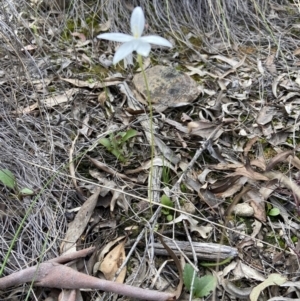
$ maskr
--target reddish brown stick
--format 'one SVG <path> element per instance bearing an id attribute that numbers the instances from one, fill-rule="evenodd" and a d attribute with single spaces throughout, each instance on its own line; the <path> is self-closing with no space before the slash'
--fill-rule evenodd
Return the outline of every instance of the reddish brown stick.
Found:
<path id="1" fill-rule="evenodd" d="M 69 267 L 53 262 L 46 262 L 41 264 L 37 267 L 31 267 L 9 275 L 0 279 L 0 289 L 5 289 L 11 286 L 14 286 L 33 281 L 35 286 L 47 287 L 65 289 L 95 289 L 114 293 L 138 299 L 153 301 L 162 301 L 173 300 L 175 299 L 174 294 L 144 289 L 127 285 L 101 279 L 78 272 Z"/>

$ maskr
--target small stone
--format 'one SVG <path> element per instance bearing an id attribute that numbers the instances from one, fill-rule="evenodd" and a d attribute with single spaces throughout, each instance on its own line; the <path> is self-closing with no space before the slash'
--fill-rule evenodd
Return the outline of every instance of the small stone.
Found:
<path id="1" fill-rule="evenodd" d="M 247 203 L 240 203 L 242 204 L 238 204 L 234 207 L 233 212 L 236 216 L 245 217 L 252 217 L 254 214 L 254 209 Z"/>
<path id="2" fill-rule="evenodd" d="M 186 212 L 187 213 L 191 214 L 195 214 L 196 212 L 196 208 L 192 202 L 188 201 L 189 202 L 185 202 L 183 205 L 183 206 L 182 210 Z"/>
<path id="3" fill-rule="evenodd" d="M 188 75 L 172 67 L 160 66 L 158 65 L 148 69 L 145 72 L 147 78 L 150 94 L 152 104 L 156 111 L 161 112 L 171 107 L 177 107 L 187 105 L 194 101 L 199 96 L 201 92 L 196 82 Z M 147 92 L 143 74 L 139 73 L 134 76 L 133 82 L 138 92 L 147 100 Z"/>

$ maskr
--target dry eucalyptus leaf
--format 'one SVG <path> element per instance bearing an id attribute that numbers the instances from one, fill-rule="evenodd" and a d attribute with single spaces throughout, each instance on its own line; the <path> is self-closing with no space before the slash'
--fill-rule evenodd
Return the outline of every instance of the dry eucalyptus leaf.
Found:
<path id="1" fill-rule="evenodd" d="M 97 29 L 101 32 L 108 31 L 110 29 L 111 25 L 111 19 L 108 19 L 107 21 L 98 25 Z"/>
<path id="2" fill-rule="evenodd" d="M 103 261 L 100 265 L 99 269 L 104 275 L 107 281 L 108 280 L 113 280 L 115 276 L 116 273 L 125 260 L 126 259 L 125 248 L 125 240 L 120 243 L 107 254 Z M 126 275 L 127 268 L 125 267 L 124 267 L 116 279 L 115 282 L 119 283 L 123 283 Z"/>
<path id="3" fill-rule="evenodd" d="M 177 172 L 176 171 L 174 167 L 170 162 L 165 159 L 159 157 L 155 157 L 153 160 L 153 166 L 156 166 L 165 167 L 169 168 L 175 172 Z M 128 170 L 125 171 L 126 175 L 138 173 L 141 171 L 150 169 L 152 164 L 151 160 L 143 163 L 142 166 L 139 167 L 134 169 Z"/>
<path id="4" fill-rule="evenodd" d="M 120 191 L 113 190 L 112 193 L 113 194 L 110 205 L 110 211 L 113 212 L 115 207 L 115 205 L 117 202 L 119 206 L 123 208 L 126 213 L 128 212 L 129 203 L 129 197 L 128 200 L 127 200 L 124 193 Z"/>
<path id="5" fill-rule="evenodd" d="M 224 62 L 228 64 L 233 67 L 237 65 L 239 62 L 233 59 L 226 57 L 222 55 L 214 55 L 216 56 L 211 56 L 211 59 L 216 59 Z"/>
<path id="6" fill-rule="evenodd" d="M 259 281 L 264 281 L 266 278 L 260 273 L 255 269 L 239 261 L 236 267 L 232 272 L 235 277 L 233 278 L 238 279 L 246 278 L 249 279 L 253 279 Z"/>
<path id="7" fill-rule="evenodd" d="M 270 274 L 266 280 L 257 286 L 253 288 L 251 293 L 250 296 L 250 300 L 253 301 L 257 301 L 260 294 L 264 289 L 268 287 L 273 285 L 277 285 L 279 286 L 283 284 L 287 281 L 287 278 L 282 276 L 279 274 Z"/>
<path id="8" fill-rule="evenodd" d="M 252 287 L 242 287 L 244 288 L 239 287 L 232 282 L 227 279 L 222 279 L 221 283 L 222 283 L 223 288 L 231 295 L 237 298 L 242 299 L 249 299 L 249 296 L 252 290 Z"/>
<path id="9" fill-rule="evenodd" d="M 281 152 L 271 159 L 268 164 L 266 168 L 266 171 L 271 171 L 278 163 L 285 162 L 289 156 L 293 156 L 294 155 L 294 151 L 293 150 L 289 150 L 287 151 Z"/>
<path id="10" fill-rule="evenodd" d="M 290 178 L 283 174 L 279 172 L 266 172 L 265 174 L 270 180 L 277 179 L 279 183 L 292 191 L 297 198 L 300 199 L 300 188 L 298 184 L 296 183 Z"/>
<path id="11" fill-rule="evenodd" d="M 182 221 L 183 220 L 187 220 L 189 223 L 189 227 L 192 232 L 194 231 L 198 232 L 201 236 L 203 238 L 207 238 L 210 234 L 213 229 L 213 227 L 209 226 L 198 226 L 198 221 L 194 219 L 190 216 L 182 214 L 181 213 L 178 217 L 171 222 L 170 223 L 166 223 L 167 225 L 177 223 Z"/>
<path id="12" fill-rule="evenodd" d="M 277 99 L 277 87 L 279 83 L 286 75 L 284 72 L 283 74 L 282 74 L 275 78 L 272 84 L 272 90 L 273 94 Z"/>
<path id="13" fill-rule="evenodd" d="M 98 81 L 92 82 L 75 79 L 61 78 L 60 79 L 69 83 L 77 87 L 81 87 L 80 88 L 84 87 L 92 89 L 98 88 L 102 88 L 110 86 L 115 86 L 121 83 L 122 83 L 122 81 L 117 79 L 118 78 L 111 78 L 110 80 Z"/>
<path id="14" fill-rule="evenodd" d="M 53 96 L 49 98 L 43 99 L 42 98 L 41 103 L 50 108 L 63 103 L 70 101 L 71 97 L 80 90 L 76 89 L 77 88 L 72 88 L 59 95 Z M 13 113 L 20 114 L 27 114 L 34 110 L 38 108 L 39 106 L 38 102 L 36 102 L 36 103 L 25 108 L 20 108 L 15 111 L 13 111 Z"/>
<path id="15" fill-rule="evenodd" d="M 218 128 L 220 124 L 218 124 L 208 121 L 191 121 L 193 122 L 189 122 L 187 126 L 190 134 L 193 135 L 199 136 L 206 139 L 210 138 L 212 133 Z M 214 139 L 220 138 L 219 137 L 222 135 L 223 131 L 220 127 L 216 134 L 215 132 Z"/>
<path id="16" fill-rule="evenodd" d="M 264 125 L 272 121 L 277 114 L 277 112 L 276 108 L 268 106 L 264 106 L 259 112 L 259 114 L 256 120 L 259 125 Z"/>
<path id="17" fill-rule="evenodd" d="M 61 253 L 64 253 L 75 245 L 77 241 L 80 237 L 84 231 L 96 206 L 101 189 L 100 187 L 97 187 L 93 195 L 90 196 L 81 207 L 75 218 L 72 223 L 70 223 L 69 227 L 65 236 L 64 242 L 62 243 L 60 247 Z"/>
<path id="18" fill-rule="evenodd" d="M 265 205 L 265 201 L 263 197 L 257 190 L 252 189 L 243 194 L 242 198 L 244 202 L 250 202 L 252 209 L 253 207 L 254 213 L 254 217 L 261 221 L 262 222 L 266 222 L 266 216 Z"/>
<path id="19" fill-rule="evenodd" d="M 268 176 L 267 178 L 264 174 L 259 173 L 255 171 L 249 167 L 247 167 L 243 166 L 236 169 L 236 171 L 228 175 L 227 177 L 232 177 L 238 175 L 244 176 L 249 178 L 253 180 L 257 180 L 266 181 L 268 180 Z"/>

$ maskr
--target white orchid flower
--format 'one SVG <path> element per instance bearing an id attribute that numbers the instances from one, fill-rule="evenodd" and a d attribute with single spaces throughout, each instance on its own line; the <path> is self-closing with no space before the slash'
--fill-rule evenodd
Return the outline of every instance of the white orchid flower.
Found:
<path id="1" fill-rule="evenodd" d="M 146 36 L 142 36 L 145 24 L 145 20 L 143 11 L 141 7 L 136 7 L 133 11 L 131 17 L 131 28 L 132 36 L 127 34 L 119 33 L 107 33 L 98 35 L 96 38 L 125 43 L 119 47 L 114 56 L 113 60 L 113 64 L 116 64 L 123 59 L 132 54 L 133 51 L 135 51 L 139 54 L 145 57 L 149 55 L 151 48 L 150 43 L 162 46 L 172 47 L 172 44 L 167 40 L 159 36 L 154 35 Z"/>

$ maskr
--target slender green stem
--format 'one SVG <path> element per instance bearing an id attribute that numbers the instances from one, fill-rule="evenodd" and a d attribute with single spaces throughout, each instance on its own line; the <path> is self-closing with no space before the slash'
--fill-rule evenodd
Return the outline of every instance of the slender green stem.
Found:
<path id="1" fill-rule="evenodd" d="M 138 55 L 138 61 L 140 69 L 141 69 L 145 84 L 147 95 L 146 95 L 149 108 L 150 116 L 150 133 L 151 137 L 150 142 L 151 146 L 151 162 L 148 186 L 149 184 L 149 196 L 151 213 L 152 215 L 152 198 L 153 174 L 153 164 L 155 149 L 154 137 L 153 124 L 153 111 L 150 93 L 149 87 L 145 71 L 144 69 L 141 55 Z"/>

